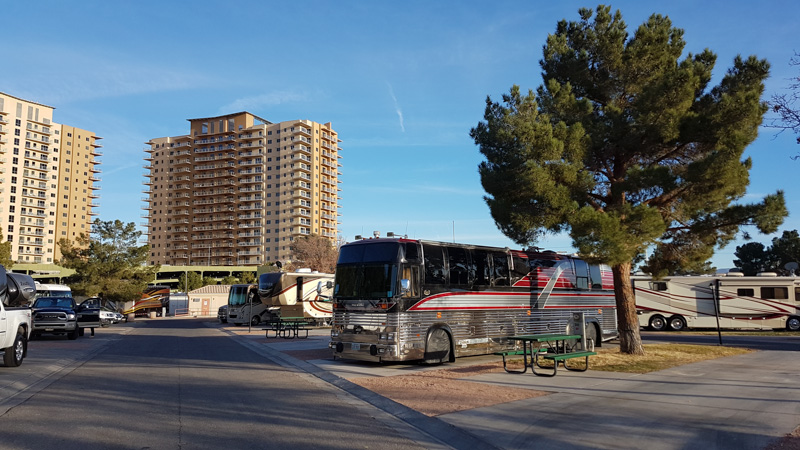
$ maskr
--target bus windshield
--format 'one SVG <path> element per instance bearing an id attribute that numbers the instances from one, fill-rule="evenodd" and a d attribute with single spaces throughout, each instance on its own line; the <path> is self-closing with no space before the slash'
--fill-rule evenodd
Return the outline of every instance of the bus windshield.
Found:
<path id="1" fill-rule="evenodd" d="M 245 285 L 239 286 L 235 285 L 231 287 L 229 294 L 228 303 L 231 306 L 239 306 L 243 305 L 247 303 L 247 297 L 249 286 Z"/>
<path id="2" fill-rule="evenodd" d="M 386 299 L 391 298 L 397 293 L 395 288 L 400 252 L 400 244 L 393 242 L 368 245 L 357 245 L 345 246 L 341 248 L 335 278 L 334 295 L 338 299 Z"/>

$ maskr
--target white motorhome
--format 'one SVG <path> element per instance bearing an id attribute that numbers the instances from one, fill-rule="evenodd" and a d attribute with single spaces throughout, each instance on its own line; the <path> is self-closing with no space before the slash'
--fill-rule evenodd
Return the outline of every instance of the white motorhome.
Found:
<path id="1" fill-rule="evenodd" d="M 658 331 L 669 329 L 677 331 L 687 328 L 749 329 L 753 330 L 776 329 L 800 330 L 800 277 L 790 277 L 778 276 L 774 273 L 762 273 L 757 276 L 744 276 L 739 272 L 732 272 L 726 275 L 706 276 L 678 276 L 659 279 L 636 275 L 631 277 L 636 297 L 637 312 L 640 325 Z"/>
<path id="2" fill-rule="evenodd" d="M 65 285 L 59 284 L 43 284 L 35 281 L 36 291 L 36 298 L 45 297 L 73 297 L 70 287 Z"/>
<path id="3" fill-rule="evenodd" d="M 269 311 L 282 317 L 300 317 L 311 320 L 320 324 L 326 324 L 330 322 L 332 315 L 332 305 L 330 301 L 331 287 L 327 286 L 329 281 L 331 285 L 334 279 L 334 274 L 313 272 L 309 269 L 299 269 L 294 272 L 274 272 L 261 274 L 259 278 L 258 290 L 259 298 Z M 321 293 L 317 291 L 321 283 Z"/>

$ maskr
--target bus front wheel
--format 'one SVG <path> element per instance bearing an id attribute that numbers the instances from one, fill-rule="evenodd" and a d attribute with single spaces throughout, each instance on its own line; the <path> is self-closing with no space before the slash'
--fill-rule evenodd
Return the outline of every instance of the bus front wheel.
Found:
<path id="1" fill-rule="evenodd" d="M 800 317 L 791 317 L 787 319 L 786 325 L 786 329 L 789 331 L 800 331 Z"/>
<path id="2" fill-rule="evenodd" d="M 451 345 L 450 335 L 443 329 L 437 328 L 432 330 L 428 334 L 424 358 L 426 364 L 439 364 L 450 361 Z"/>

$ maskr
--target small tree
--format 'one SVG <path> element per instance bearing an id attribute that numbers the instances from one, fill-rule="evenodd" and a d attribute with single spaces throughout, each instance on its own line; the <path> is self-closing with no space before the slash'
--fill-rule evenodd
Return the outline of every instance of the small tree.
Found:
<path id="1" fill-rule="evenodd" d="M 522 94 L 515 85 L 499 104 L 487 99 L 484 120 L 470 132 L 486 160 L 478 167 L 492 217 L 502 232 L 521 245 L 530 244 L 546 233 L 569 231 L 575 246 L 586 259 L 611 265 L 614 279 L 621 352 L 643 354 L 630 275 L 633 259 L 655 246 L 649 265 L 659 268 L 659 275 L 680 270 L 702 270 L 715 249 L 732 241 L 742 225 L 752 225 L 765 234 L 774 232 L 787 214 L 782 191 L 753 204 L 739 203 L 746 193 L 751 159 L 742 159 L 745 148 L 755 139 L 768 105 L 760 100 L 770 65 L 764 60 L 737 57 L 718 86 L 709 87 L 716 56 L 709 50 L 684 55 L 683 31 L 672 27 L 670 19 L 655 13 L 630 36 L 619 11 L 612 15 L 610 7 L 600 6 L 595 11 L 580 8 L 578 22 L 559 21 L 555 32 L 548 37 L 540 63 L 544 83 L 533 93 Z"/>
<path id="2" fill-rule="evenodd" d="M 332 273 L 335 269 L 338 253 L 332 241 L 323 237 L 315 235 L 310 235 L 297 238 L 292 245 L 292 264 L 296 267 L 307 267 L 313 270 L 326 273 Z"/>
<path id="3" fill-rule="evenodd" d="M 220 284 L 224 285 L 245 284 L 240 282 L 240 280 L 236 277 L 232 275 L 227 275 L 221 279 Z"/>
<path id="4" fill-rule="evenodd" d="M 239 279 L 241 284 L 253 284 L 257 283 L 256 273 L 252 272 L 246 271 L 248 272 L 242 272 L 240 277 Z"/>
<path id="5" fill-rule="evenodd" d="M 73 269 L 77 272 L 69 278 L 70 287 L 75 294 L 89 296 L 101 294 L 108 300 L 123 302 L 138 299 L 148 283 L 154 280 L 160 266 L 146 266 L 149 246 L 137 244 L 142 232 L 137 231 L 134 223 L 124 224 L 120 221 L 102 221 L 98 219 L 93 222 L 90 236 L 82 233 L 75 242 L 65 239 L 59 241 L 62 257 L 59 262 L 62 266 Z"/>
<path id="6" fill-rule="evenodd" d="M 756 242 L 749 242 L 737 247 L 734 254 L 738 259 L 733 261 L 735 267 L 739 268 L 745 276 L 753 276 L 762 271 L 771 264 L 769 253 L 763 244 Z"/>
<path id="7" fill-rule="evenodd" d="M 4 266 L 6 269 L 10 269 L 13 265 L 13 261 L 11 257 L 12 245 L 9 241 L 2 242 L 3 238 L 2 232 L 0 230 L 0 265 Z"/>
<path id="8" fill-rule="evenodd" d="M 179 276 L 178 289 L 181 292 L 189 292 L 204 286 L 202 276 L 197 272 L 187 272 Z"/>
<path id="9" fill-rule="evenodd" d="M 784 275 L 800 275 L 800 270 L 791 268 L 793 263 L 797 264 L 800 260 L 800 235 L 796 229 L 789 231 L 784 231 L 780 237 L 773 238 L 771 247 L 765 247 L 762 243 L 750 242 L 736 248 L 735 254 L 738 259 L 734 260 L 734 265 L 742 270 L 745 275 L 755 275 L 760 272 L 774 272 Z"/>

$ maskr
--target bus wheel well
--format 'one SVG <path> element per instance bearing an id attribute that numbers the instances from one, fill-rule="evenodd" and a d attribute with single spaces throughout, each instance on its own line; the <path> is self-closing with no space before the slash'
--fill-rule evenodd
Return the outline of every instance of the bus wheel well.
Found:
<path id="1" fill-rule="evenodd" d="M 440 364 L 446 362 L 453 362 L 455 359 L 452 335 L 451 329 L 444 324 L 435 324 L 429 328 L 426 336 L 425 345 L 424 362 L 430 364 Z"/>

